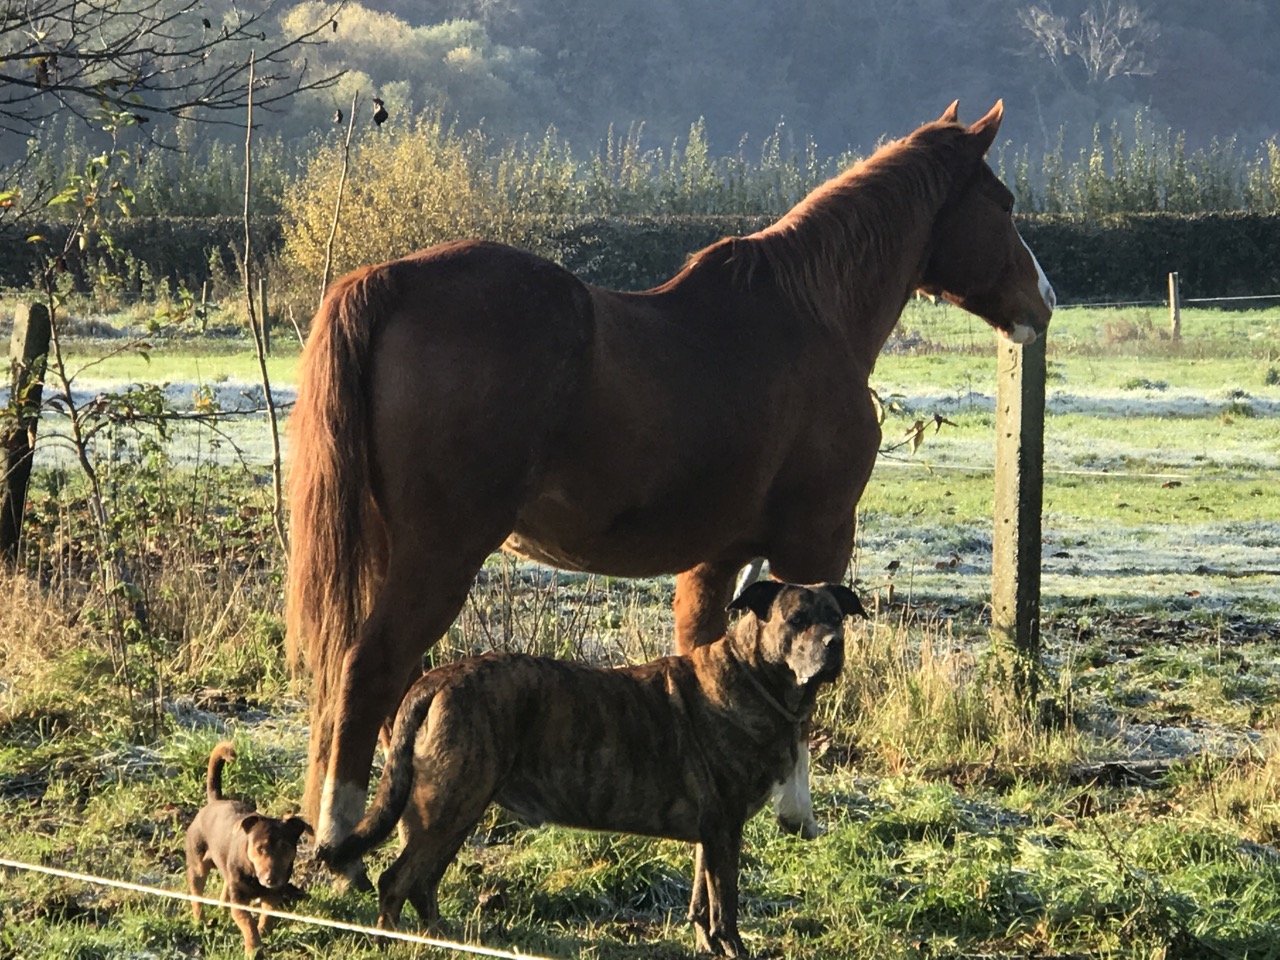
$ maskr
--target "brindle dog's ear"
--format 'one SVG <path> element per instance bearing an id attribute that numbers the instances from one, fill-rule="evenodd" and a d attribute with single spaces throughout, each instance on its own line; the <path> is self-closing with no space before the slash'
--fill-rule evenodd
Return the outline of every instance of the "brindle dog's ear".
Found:
<path id="1" fill-rule="evenodd" d="M 749 610 L 762 620 L 767 619 L 769 611 L 778 594 L 785 586 L 782 582 L 774 580 L 760 580 L 749 585 L 728 605 L 727 610 Z"/>
<path id="2" fill-rule="evenodd" d="M 293 838 L 295 842 L 299 839 L 303 833 L 309 834 L 314 837 L 314 831 L 310 824 L 301 817 L 287 816 L 283 821 L 286 828 Z"/>
<path id="3" fill-rule="evenodd" d="M 239 826 L 243 832 L 248 833 L 259 823 L 265 818 L 261 814 L 253 813 L 246 816 L 240 821 Z"/>
<path id="4" fill-rule="evenodd" d="M 827 584 L 823 587 L 836 602 L 844 616 L 859 616 L 870 619 L 863 607 L 857 594 L 847 587 L 841 584 Z"/>

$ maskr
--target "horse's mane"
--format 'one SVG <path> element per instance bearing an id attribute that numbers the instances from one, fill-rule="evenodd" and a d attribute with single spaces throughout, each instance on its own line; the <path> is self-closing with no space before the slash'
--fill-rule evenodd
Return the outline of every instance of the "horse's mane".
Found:
<path id="1" fill-rule="evenodd" d="M 935 211 L 946 200 L 955 175 L 956 145 L 966 128 L 957 123 L 937 121 L 885 146 L 818 187 L 775 223 L 747 237 L 727 237 L 690 256 L 687 269 L 716 264 L 729 268 L 735 283 L 747 288 L 768 278 L 798 310 L 823 322 L 836 323 L 879 295 L 877 281 L 888 273 L 880 268 L 893 255 L 889 245 L 925 211 Z"/>

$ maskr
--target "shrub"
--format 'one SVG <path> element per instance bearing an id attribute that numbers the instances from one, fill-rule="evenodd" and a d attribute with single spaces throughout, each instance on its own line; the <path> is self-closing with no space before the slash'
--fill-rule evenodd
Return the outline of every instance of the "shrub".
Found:
<path id="1" fill-rule="evenodd" d="M 532 246 L 529 215 L 507 200 L 507 193 L 497 188 L 485 160 L 481 138 L 457 136 L 436 117 L 421 118 L 409 129 L 379 130 L 352 145 L 341 219 L 333 250 L 333 275 L 367 264 L 403 256 L 433 243 L 465 237 L 475 237 Z M 286 218 L 292 225 L 284 241 L 283 258 L 287 267 L 318 279 L 322 275 L 342 163 L 342 147 L 333 143 L 319 151 L 286 194 L 283 205 Z"/>

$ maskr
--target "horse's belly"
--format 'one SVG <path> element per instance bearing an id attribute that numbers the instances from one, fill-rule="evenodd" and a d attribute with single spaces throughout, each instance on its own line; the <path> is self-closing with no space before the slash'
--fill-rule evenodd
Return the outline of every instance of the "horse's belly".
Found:
<path id="1" fill-rule="evenodd" d="M 527 559 L 564 570 L 580 572 L 597 572 L 589 558 L 574 555 L 553 545 L 546 545 L 517 533 L 512 533 L 502 545 L 501 549 Z"/>
<path id="2" fill-rule="evenodd" d="M 628 504 L 545 495 L 533 498 L 522 510 L 513 531 L 502 546 L 509 552 L 563 569 L 623 577 L 646 577 L 678 572 L 729 553 L 743 553 L 743 560 L 753 555 L 751 535 L 759 512 L 747 498 L 714 497 L 708 500 L 703 490 L 686 490 L 677 495 L 641 499 Z M 724 492 L 724 486 L 711 485 L 709 489 Z"/>

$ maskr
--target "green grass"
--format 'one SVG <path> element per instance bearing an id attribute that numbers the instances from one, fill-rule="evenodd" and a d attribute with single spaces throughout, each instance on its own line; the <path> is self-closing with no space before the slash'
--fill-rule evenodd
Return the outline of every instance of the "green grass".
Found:
<path id="1" fill-rule="evenodd" d="M 1161 783 L 1139 789 L 1065 783 L 1061 762 L 1044 766 L 1047 743 L 1018 759 L 993 759 L 979 741 L 949 757 L 928 745 L 940 732 L 936 719 L 913 757 L 894 748 L 910 741 L 861 714 L 872 697 L 886 714 L 900 708 L 940 718 L 933 695 L 964 696 L 954 679 L 948 685 L 913 652 L 944 639 L 934 628 L 904 632 L 882 622 L 872 633 L 857 629 L 845 679 L 825 701 L 817 733 L 826 746 L 815 762 L 816 804 L 826 833 L 813 843 L 782 835 L 766 814 L 749 822 L 742 871 L 742 929 L 752 952 L 789 958 L 1055 955 L 1272 957 L 1280 930 L 1280 865 L 1265 844 L 1277 837 L 1277 784 L 1254 767 L 1181 768 Z M 691 849 L 680 843 L 521 825 L 492 810 L 444 879 L 442 936 L 553 956 L 618 958 L 688 955 L 693 938 L 682 919 L 689 891 Z M 125 702 L 107 690 L 98 703 L 103 730 L 72 724 L 50 735 L 5 723 L 0 760 L 0 806 L 7 829 L 0 850 L 4 856 L 176 889 L 182 886 L 184 827 L 200 803 L 207 752 L 224 733 L 167 722 L 162 736 L 141 743 L 128 733 Z M 7 956 L 233 957 L 240 954 L 240 937 L 224 914 L 199 928 L 181 904 L 36 875 L 0 874 L 0 947 Z M 1278 670 L 1269 664 L 1247 690 L 1236 679 L 1241 659 L 1173 649 L 1132 662 L 1100 656 L 1076 685 L 1079 702 L 1124 703 L 1126 691 L 1176 686 L 1200 716 L 1244 727 L 1275 724 L 1273 715 L 1207 711 L 1207 704 L 1271 700 L 1280 692 Z M 296 706 L 263 704 L 264 717 L 234 710 L 219 715 L 237 741 L 239 757 L 224 777 L 228 793 L 255 797 L 271 814 L 291 813 L 300 794 L 305 738 Z M 286 922 L 267 938 L 272 955 L 419 956 L 409 946 L 378 947 L 365 938 Z M 313 892 L 299 911 L 368 924 L 375 916 L 372 896 L 338 893 L 305 857 L 297 875 Z M 86 676 L 67 665 L 42 676 L 16 700 L 71 698 Z M 1073 756 L 1107 755 L 1106 744 L 1080 730 Z M 22 774 L 46 781 L 38 800 L 18 792 Z M 1143 716 L 1158 714 L 1162 704 L 1147 697 Z M 376 873 L 392 853 L 385 848 L 372 861 Z M 1111 672 L 1109 686 L 1086 679 Z"/>
<path id="2" fill-rule="evenodd" d="M 214 383 L 227 380 L 259 382 L 260 374 L 257 358 L 251 343 L 241 339 L 222 341 L 148 341 L 150 347 L 143 351 L 129 350 L 103 360 L 98 359 L 118 346 L 110 342 L 73 341 L 66 353 L 68 372 L 96 381 L 106 380 L 130 383 L 147 382 L 152 383 L 181 382 Z M 277 343 L 268 362 L 268 371 L 273 383 L 287 384 L 296 382 L 296 367 L 299 350 L 295 338 L 291 335 Z"/>

